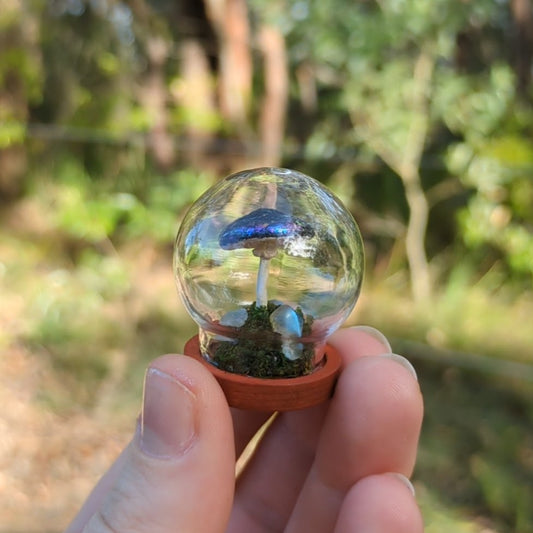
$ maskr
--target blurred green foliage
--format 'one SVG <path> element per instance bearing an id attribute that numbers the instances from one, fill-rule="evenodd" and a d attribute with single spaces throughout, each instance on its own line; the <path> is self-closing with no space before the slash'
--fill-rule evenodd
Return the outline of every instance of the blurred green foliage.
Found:
<path id="1" fill-rule="evenodd" d="M 54 210 L 56 227 L 66 234 L 93 244 L 114 238 L 120 240 L 143 237 L 151 238 L 158 243 L 170 243 L 175 236 L 177 215 L 209 187 L 213 180 L 205 173 L 186 169 L 176 171 L 164 176 L 151 176 L 149 180 L 150 186 L 144 191 L 136 190 L 135 186 L 125 186 L 118 180 L 119 185 L 106 183 L 95 184 L 79 162 L 73 159 L 66 159 L 60 164 L 53 185 L 46 185 L 48 195 Z"/>
<path id="2" fill-rule="evenodd" d="M 531 436 L 530 430 L 533 414 L 531 407 L 531 397 L 511 388 L 502 387 L 502 381 L 477 375 L 469 371 L 454 369 L 437 370 L 426 364 L 418 365 L 419 371 L 424 372 L 423 390 L 425 394 L 426 408 L 431 414 L 426 420 L 425 435 L 417 468 L 422 479 L 431 479 L 430 490 L 447 495 L 441 499 L 447 505 L 454 504 L 458 507 L 476 507 L 481 514 L 487 513 L 494 521 L 494 530 L 530 531 L 533 518 L 532 509 L 530 504 L 532 495 L 530 454 Z M 455 462 L 450 462 L 450 456 L 455 457 Z M 428 508 L 428 516 L 432 515 L 432 510 Z"/>

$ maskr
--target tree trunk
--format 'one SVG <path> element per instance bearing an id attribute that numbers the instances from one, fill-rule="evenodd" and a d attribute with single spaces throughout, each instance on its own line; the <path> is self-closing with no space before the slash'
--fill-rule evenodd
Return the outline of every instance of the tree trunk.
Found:
<path id="1" fill-rule="evenodd" d="M 147 38 L 146 49 L 148 60 L 148 70 L 145 83 L 140 92 L 143 106 L 147 111 L 151 119 L 151 125 L 148 135 L 148 147 L 156 165 L 162 170 L 167 171 L 172 167 L 175 157 L 174 144 L 173 139 L 168 130 L 167 101 L 167 89 L 165 81 L 164 67 L 169 54 L 169 46 L 163 38 L 154 35 Z"/>
<path id="2" fill-rule="evenodd" d="M 421 185 L 418 169 L 413 169 L 399 176 L 404 183 L 406 197 L 410 212 L 406 233 L 406 252 L 410 270 L 411 284 L 414 300 L 419 303 L 428 303 L 431 293 L 431 280 L 429 266 L 425 249 L 425 240 L 428 222 L 429 210 L 427 199 Z"/>
<path id="3" fill-rule="evenodd" d="M 261 143 L 261 156 L 258 164 L 265 166 L 279 166 L 282 158 L 282 148 L 285 128 L 285 124 L 289 85 L 285 44 L 283 36 L 279 30 L 271 26 L 265 26 L 260 30 L 259 43 L 264 59 L 264 81 L 265 93 L 262 101 L 259 128 Z"/>
<path id="4" fill-rule="evenodd" d="M 23 182 L 28 168 L 27 148 L 24 144 L 24 130 L 28 121 L 30 92 L 27 75 L 24 70 L 34 69 L 40 73 L 41 59 L 37 43 L 38 35 L 37 24 L 33 12 L 24 12 L 23 7 L 19 2 L 4 6 L 4 26 L 0 32 L 0 54 L 5 54 L 0 79 L 0 129 L 8 128 L 10 124 L 17 130 L 14 134 L 4 134 L 0 140 L 0 203 L 8 202 L 19 196 L 23 191 Z M 8 61 L 9 56 L 24 58 L 21 65 Z M 32 83 L 41 83 L 40 74 Z M 41 90 L 41 86 L 36 91 L 34 86 L 32 91 L 38 94 Z"/>
<path id="5" fill-rule="evenodd" d="M 514 66 L 517 77 L 517 90 L 521 97 L 527 98 L 531 81 L 531 73 L 533 57 L 533 9 L 531 4 L 531 0 L 512 0 L 510 4 L 511 11 L 516 29 L 514 44 Z"/>
<path id="6" fill-rule="evenodd" d="M 199 168 L 208 168 L 210 165 L 207 159 L 208 148 L 213 138 L 214 130 L 213 120 L 217 113 L 209 62 L 201 45 L 196 39 L 188 39 L 181 44 L 181 73 L 183 80 L 178 96 L 179 104 L 184 111 L 185 119 L 185 132 L 187 140 L 185 159 L 190 165 Z"/>
<path id="7" fill-rule="evenodd" d="M 415 64 L 413 76 L 414 84 L 407 106 L 412 116 L 402 151 L 390 146 L 382 137 L 382 133 L 372 121 L 371 117 L 365 117 L 368 134 L 367 143 L 371 148 L 398 176 L 402 181 L 409 209 L 409 216 L 406 233 L 406 253 L 409 266 L 411 285 L 414 300 L 420 304 L 428 303 L 431 293 L 431 279 L 428 260 L 425 249 L 425 241 L 429 212 L 429 204 L 422 186 L 419 170 L 429 127 L 429 96 L 435 60 L 427 53 L 421 52 Z"/>
<path id="8" fill-rule="evenodd" d="M 147 141 L 147 147 L 157 167 L 164 171 L 169 171 L 175 161 L 175 152 L 173 138 L 168 128 L 168 111 L 167 106 L 169 97 L 165 77 L 165 68 L 170 52 L 170 43 L 157 32 L 158 24 L 157 17 L 146 0 L 131 0 L 130 7 L 136 20 L 142 20 L 147 29 L 143 35 L 142 42 L 147 59 L 146 73 L 138 90 L 138 97 L 141 104 L 148 114 L 151 120 Z"/>
<path id="9" fill-rule="evenodd" d="M 414 72 L 414 79 L 415 83 L 411 97 L 411 107 L 413 115 L 403 156 L 398 166 L 398 173 L 404 184 L 405 192 L 410 211 L 406 235 L 406 251 L 410 269 L 412 290 L 415 301 L 422 303 L 428 303 L 431 293 L 431 280 L 428 261 L 425 249 L 425 241 L 429 212 L 429 205 L 421 184 L 419 170 L 427 136 L 429 124 L 429 111 L 428 106 L 429 90 L 433 74 L 434 65 L 433 60 L 427 53 L 421 52 L 415 65 Z"/>
<path id="10" fill-rule="evenodd" d="M 246 130 L 251 92 L 253 69 L 250 47 L 250 34 L 247 5 L 246 0 L 206 0 L 207 12 L 217 33 L 219 41 L 219 89 L 220 109 L 223 116 L 240 130 Z"/>

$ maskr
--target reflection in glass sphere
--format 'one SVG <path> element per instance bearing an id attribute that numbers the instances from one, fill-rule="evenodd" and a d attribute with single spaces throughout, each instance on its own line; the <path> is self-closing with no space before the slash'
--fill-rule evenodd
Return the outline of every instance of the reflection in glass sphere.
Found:
<path id="1" fill-rule="evenodd" d="M 219 182 L 200 197 L 187 213 L 178 232 L 174 252 L 174 270 L 180 294 L 188 311 L 199 326 L 200 347 L 204 358 L 222 370 L 250 376 L 268 378 L 301 376 L 312 372 L 322 361 L 326 339 L 342 324 L 353 308 L 360 292 L 364 266 L 362 239 L 353 217 L 333 194 L 316 180 L 293 170 L 274 168 L 259 168 L 234 174 Z"/>

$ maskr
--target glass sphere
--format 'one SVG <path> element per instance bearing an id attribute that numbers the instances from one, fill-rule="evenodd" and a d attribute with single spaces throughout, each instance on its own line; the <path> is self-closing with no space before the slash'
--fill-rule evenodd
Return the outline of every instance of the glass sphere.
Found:
<path id="1" fill-rule="evenodd" d="M 174 253 L 174 270 L 179 292 L 188 311 L 199 327 L 200 349 L 204 358 L 222 370 L 239 374 L 263 378 L 297 377 L 313 372 L 322 362 L 326 340 L 348 317 L 359 295 L 364 269 L 363 242 L 358 228 L 351 214 L 331 192 L 316 180 L 293 170 L 277 168 L 260 168 L 236 173 L 220 181 L 201 196 L 191 207 L 184 218 L 176 239 Z"/>

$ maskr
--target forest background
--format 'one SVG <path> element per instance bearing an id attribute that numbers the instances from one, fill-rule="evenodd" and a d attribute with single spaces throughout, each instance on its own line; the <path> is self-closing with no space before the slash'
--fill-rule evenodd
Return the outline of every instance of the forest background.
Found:
<path id="1" fill-rule="evenodd" d="M 261 165 L 280 165 L 305 172 L 328 185 L 354 214 L 365 239 L 367 271 L 362 297 L 349 322 L 374 324 L 392 338 L 394 349 L 412 358 L 426 399 L 426 415 L 414 480 L 428 533 L 533 532 L 533 87 L 533 6 L 528 0 L 2 0 L 0 17 L 0 419 L 0 532 L 61 531 L 95 482 L 129 438 L 140 401 L 143 371 L 149 360 L 162 353 L 179 351 L 195 328 L 176 296 L 171 268 L 173 238 L 186 207 L 212 183 L 233 171 Z"/>

